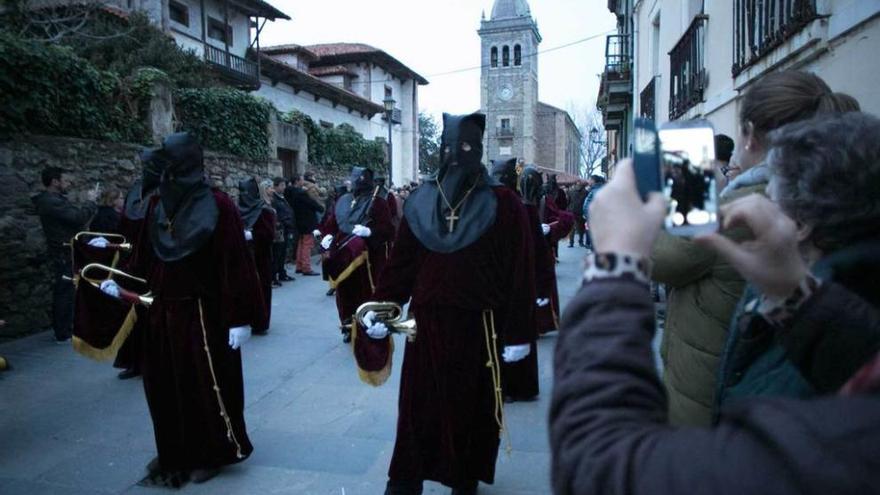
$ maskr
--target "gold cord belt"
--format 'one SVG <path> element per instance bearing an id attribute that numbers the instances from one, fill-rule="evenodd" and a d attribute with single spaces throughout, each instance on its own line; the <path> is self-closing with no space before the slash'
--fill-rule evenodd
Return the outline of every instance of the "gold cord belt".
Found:
<path id="1" fill-rule="evenodd" d="M 236 455 L 239 460 L 245 458 L 241 451 L 241 447 L 234 434 L 231 422 L 224 404 L 217 381 L 212 359 L 207 339 L 206 326 L 205 328 L 203 307 L 201 297 L 198 302 L 199 313 L 205 351 L 207 356 L 209 368 L 213 383 L 213 389 L 215 392 L 221 416 L 224 420 L 227 431 L 227 440 L 235 445 L 236 449 Z"/>
<path id="2" fill-rule="evenodd" d="M 499 438 L 506 437 L 508 445 L 504 448 L 509 456 L 512 450 L 509 434 L 505 426 L 503 406 L 503 395 L 501 383 L 501 364 L 499 359 L 497 349 L 497 335 L 495 327 L 494 314 L 494 310 L 483 310 L 482 315 L 484 331 L 489 358 L 485 366 L 491 369 L 494 391 L 495 407 L 494 414 L 496 422 L 499 427 Z"/>

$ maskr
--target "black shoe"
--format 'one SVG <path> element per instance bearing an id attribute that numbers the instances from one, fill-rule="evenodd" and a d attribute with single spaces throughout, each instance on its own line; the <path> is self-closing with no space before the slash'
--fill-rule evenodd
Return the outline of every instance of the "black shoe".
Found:
<path id="1" fill-rule="evenodd" d="M 391 480 L 389 479 L 386 485 L 385 495 L 421 495 L 423 491 L 422 481 L 413 481 Z"/>
<path id="2" fill-rule="evenodd" d="M 336 289 L 334 288 L 330 288 L 326 293 L 327 296 L 334 296 L 336 292 Z"/>
<path id="3" fill-rule="evenodd" d="M 286 273 L 283 274 L 279 276 L 279 280 L 282 282 L 296 280 L 292 277 L 291 277 Z"/>
<path id="4" fill-rule="evenodd" d="M 298 274 L 302 274 L 303 272 L 300 270 L 298 269 L 294 271 L 296 272 L 294 273 Z"/>
<path id="5" fill-rule="evenodd" d="M 282 287 L 282 283 L 280 281 L 276 280 L 272 282 L 272 287 L 275 288 Z"/>
<path id="6" fill-rule="evenodd" d="M 571 244 L 567 247 L 572 248 L 575 246 L 572 244 Z"/>
<path id="7" fill-rule="evenodd" d="M 66 337 L 58 338 L 57 336 L 55 339 L 55 343 L 58 344 L 67 344 L 71 342 L 71 338 L 72 337 L 68 336 Z"/>
<path id="8" fill-rule="evenodd" d="M 301 274 L 304 276 L 319 276 L 322 274 L 312 271 L 310 272 L 305 272 Z"/>
<path id="9" fill-rule="evenodd" d="M 451 491 L 451 495 L 476 495 L 478 492 L 478 482 L 474 481 L 472 485 L 470 483 L 466 486 L 460 487 L 454 487 Z"/>
<path id="10" fill-rule="evenodd" d="M 262 336 L 267 335 L 268 331 L 268 329 L 252 329 L 252 334 L 254 335 L 258 335 Z"/>
<path id="11" fill-rule="evenodd" d="M 147 475 L 137 483 L 139 486 L 150 487 L 180 488 L 188 480 L 188 476 L 186 472 L 178 471 L 163 471 L 159 464 L 158 457 L 155 457 L 147 466 Z"/>
<path id="12" fill-rule="evenodd" d="M 133 378 L 139 376 L 141 372 L 131 368 L 129 368 L 122 371 L 117 375 L 120 380 L 125 380 Z"/>
<path id="13" fill-rule="evenodd" d="M 190 478 L 194 483 L 198 484 L 203 483 L 217 476 L 220 472 L 222 468 L 207 468 L 203 469 L 196 469 L 190 472 Z"/>

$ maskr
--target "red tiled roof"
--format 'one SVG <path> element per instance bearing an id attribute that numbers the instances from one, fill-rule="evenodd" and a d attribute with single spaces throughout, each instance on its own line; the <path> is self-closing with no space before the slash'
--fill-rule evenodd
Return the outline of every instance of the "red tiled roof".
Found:
<path id="1" fill-rule="evenodd" d="M 317 67 L 357 62 L 372 62 L 382 67 L 394 76 L 404 79 L 414 79 L 423 86 L 429 83 L 426 79 L 384 51 L 369 45 L 361 43 L 341 43 L 331 43 L 311 45 L 306 47 L 317 55 L 319 59 L 311 65 Z"/>
<path id="2" fill-rule="evenodd" d="M 272 55 L 277 54 L 300 53 L 305 55 L 311 59 L 314 60 L 318 58 L 317 54 L 311 50 L 301 45 L 295 44 L 283 44 L 281 45 L 267 46 L 260 49 L 261 52 Z"/>
<path id="3" fill-rule="evenodd" d="M 333 66 L 315 67 L 309 67 L 309 73 L 316 77 L 335 75 L 348 75 L 357 77 L 357 73 L 354 71 L 342 65 L 331 65 Z"/>

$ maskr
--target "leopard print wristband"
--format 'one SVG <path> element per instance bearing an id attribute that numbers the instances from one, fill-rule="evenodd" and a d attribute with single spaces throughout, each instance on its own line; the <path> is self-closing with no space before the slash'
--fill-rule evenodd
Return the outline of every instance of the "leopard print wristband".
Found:
<path id="1" fill-rule="evenodd" d="M 649 259 L 642 256 L 625 253 L 607 252 L 609 253 L 595 253 L 588 255 L 585 259 L 585 267 L 583 277 L 584 283 L 599 279 L 621 278 L 628 277 L 645 284 L 650 284 L 650 278 L 651 264 Z"/>

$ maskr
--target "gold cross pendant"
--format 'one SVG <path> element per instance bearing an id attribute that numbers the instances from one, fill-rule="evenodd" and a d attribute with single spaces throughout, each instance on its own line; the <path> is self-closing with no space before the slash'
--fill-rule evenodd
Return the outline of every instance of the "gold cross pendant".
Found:
<path id="1" fill-rule="evenodd" d="M 457 221 L 461 218 L 455 214 L 455 210 L 451 210 L 449 214 L 444 218 L 449 222 L 448 227 L 449 232 L 455 231 L 454 230 L 456 221 Z"/>

